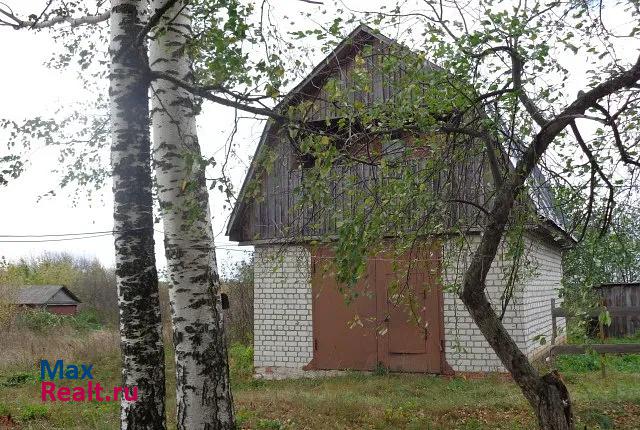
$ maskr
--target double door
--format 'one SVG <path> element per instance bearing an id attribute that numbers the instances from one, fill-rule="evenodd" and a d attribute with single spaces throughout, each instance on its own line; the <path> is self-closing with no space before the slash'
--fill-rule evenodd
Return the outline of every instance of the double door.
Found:
<path id="1" fill-rule="evenodd" d="M 336 283 L 333 262 L 333 252 L 328 248 L 319 248 L 312 252 L 312 271 L 314 356 L 312 367 L 316 369 L 339 369 L 372 370 L 379 365 L 394 371 L 440 373 L 442 352 L 442 290 L 438 281 L 441 261 L 440 248 L 436 245 L 425 245 L 400 258 L 383 253 L 368 259 L 366 271 L 355 286 L 349 289 Z"/>

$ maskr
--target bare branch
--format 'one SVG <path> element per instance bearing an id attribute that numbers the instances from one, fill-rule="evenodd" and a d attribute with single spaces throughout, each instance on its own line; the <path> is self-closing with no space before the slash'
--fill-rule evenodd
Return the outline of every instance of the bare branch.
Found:
<path id="1" fill-rule="evenodd" d="M 25 28 L 38 29 L 50 28 L 56 25 L 65 23 L 72 27 L 77 27 L 83 25 L 93 25 L 107 20 L 110 16 L 110 11 L 106 11 L 98 14 L 74 18 L 70 16 L 58 16 L 47 20 L 41 21 L 37 18 L 33 20 L 24 20 L 15 15 L 11 9 L 4 3 L 0 3 L 0 15 L 4 16 L 5 20 L 0 20 L 0 26 L 10 26 L 16 29 L 21 29 Z"/>
<path id="2" fill-rule="evenodd" d="M 605 116 L 606 120 L 606 124 L 611 127 L 614 135 L 614 142 L 623 162 L 639 167 L 640 167 L 640 162 L 632 158 L 625 147 L 622 141 L 618 128 L 617 124 L 613 117 L 610 114 L 608 110 L 599 104 L 594 103 L 593 107 L 599 111 Z M 620 114 L 617 112 L 616 116 Z"/>
<path id="3" fill-rule="evenodd" d="M 601 231 L 603 235 L 607 230 L 613 216 L 614 202 L 614 188 L 609 179 L 602 170 L 594 155 L 582 137 L 576 124 L 573 120 L 570 125 L 573 133 L 581 148 L 587 157 L 592 167 L 592 172 L 596 172 L 607 186 L 609 191 L 609 194 L 603 217 L 602 227 Z M 592 173 L 589 206 L 589 211 L 588 215 L 590 216 L 593 199 L 594 189 L 594 174 Z M 589 218 L 587 218 L 581 235 L 581 239 L 585 235 Z"/>
<path id="4" fill-rule="evenodd" d="M 149 70 L 149 76 L 151 80 L 162 79 L 169 81 L 177 86 L 186 90 L 195 95 L 222 105 L 235 108 L 241 111 L 252 113 L 257 115 L 264 116 L 280 121 L 285 121 L 289 118 L 272 109 L 253 106 L 236 100 L 231 100 L 212 93 L 211 87 L 200 87 L 186 82 L 169 74 L 157 71 Z"/>

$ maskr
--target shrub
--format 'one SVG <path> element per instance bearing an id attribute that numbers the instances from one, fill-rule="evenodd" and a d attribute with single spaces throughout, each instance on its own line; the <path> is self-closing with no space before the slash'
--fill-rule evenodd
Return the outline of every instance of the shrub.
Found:
<path id="1" fill-rule="evenodd" d="M 253 372 L 253 347 L 243 345 L 239 343 L 234 343 L 229 349 L 231 377 L 237 381 L 251 379 Z"/>
<path id="2" fill-rule="evenodd" d="M 28 421 L 37 419 L 46 418 L 49 413 L 49 408 L 43 405 L 34 404 L 30 404 L 22 407 L 19 414 L 18 418 L 22 421 Z"/>
<path id="3" fill-rule="evenodd" d="M 261 420 L 258 420 L 256 428 L 260 430 L 280 430 L 282 429 L 282 425 L 279 420 L 263 419 L 259 419 Z"/>
<path id="4" fill-rule="evenodd" d="M 20 313 L 18 317 L 18 325 L 29 329 L 33 331 L 42 332 L 59 326 L 64 322 L 64 317 L 47 311 L 43 309 L 31 309 Z"/>
<path id="5" fill-rule="evenodd" d="M 102 328 L 102 324 L 99 317 L 98 313 L 93 309 L 84 309 L 76 315 L 72 317 L 67 317 L 73 327 L 79 330 L 98 330 Z"/>
<path id="6" fill-rule="evenodd" d="M 37 379 L 31 373 L 25 372 L 17 372 L 5 378 L 0 384 L 5 387 L 15 387 L 20 386 L 26 383 L 31 381 L 35 381 Z"/>
<path id="7" fill-rule="evenodd" d="M 556 363 L 556 367 L 562 372 L 588 372 L 599 371 L 601 368 L 601 356 L 594 352 L 577 355 L 562 355 L 557 358 Z M 621 355 L 607 354 L 604 358 L 606 369 L 621 372 L 635 373 L 640 372 L 640 354 L 631 354 Z"/>

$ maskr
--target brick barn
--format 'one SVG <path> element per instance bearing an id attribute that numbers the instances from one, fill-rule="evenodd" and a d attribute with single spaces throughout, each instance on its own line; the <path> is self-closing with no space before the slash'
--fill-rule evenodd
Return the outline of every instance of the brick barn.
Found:
<path id="1" fill-rule="evenodd" d="M 479 241 L 479 231 L 470 229 L 462 248 L 449 235 L 436 242 L 426 244 L 405 257 L 409 261 L 418 262 L 407 283 L 416 288 L 425 284 L 431 286 L 420 293 L 422 326 L 408 321 L 406 313 L 392 305 L 387 288 L 393 277 L 393 261 L 383 254 L 369 256 L 366 272 L 356 287 L 365 292 L 347 306 L 333 276 L 320 268 L 332 255 L 331 246 L 313 246 L 319 237 L 330 237 L 336 226 L 329 223 L 307 223 L 307 218 L 317 216 L 310 210 L 298 210 L 296 192 L 304 174 L 304 162 L 282 135 L 277 123 L 268 121 L 227 227 L 229 239 L 255 247 L 254 310 L 254 362 L 256 373 L 268 376 L 301 376 L 307 371 L 340 369 L 373 370 L 381 365 L 392 371 L 436 373 L 504 371 L 503 367 L 454 292 L 445 291 L 444 285 L 459 284 L 468 256 Z M 535 173 L 530 197 L 541 222 L 526 231 L 524 239 L 529 258 L 535 263 L 535 269 L 513 293 L 512 299 L 504 308 L 503 323 L 522 350 L 531 358 L 545 351 L 538 336 L 551 336 L 550 300 L 557 300 L 562 275 L 561 250 L 573 242 L 563 228 L 563 219 L 554 211 L 550 194 L 539 171 Z M 331 108 L 322 98 L 323 85 L 330 76 L 340 80 L 348 87 L 355 56 L 365 48 L 377 55 L 384 55 L 395 42 L 362 24 L 334 49 L 276 108 L 283 109 L 302 100 L 314 100 L 312 120 L 322 124 L 333 118 Z M 511 265 L 505 251 L 501 248 L 487 278 L 487 293 L 498 310 L 505 283 L 504 271 Z M 394 75 L 377 76 L 374 69 L 371 92 L 355 96 L 364 104 L 384 102 L 392 97 Z M 462 183 L 468 199 L 482 201 L 482 180 Z M 364 165 L 352 173 L 366 179 L 375 167 Z M 268 151 L 275 164 L 267 170 L 259 162 Z M 484 176 L 484 163 L 472 159 L 472 164 Z M 335 212 L 345 209 L 336 197 Z"/>
<path id="2" fill-rule="evenodd" d="M 15 303 L 16 305 L 31 308 L 41 308 L 53 313 L 63 315 L 75 315 L 77 312 L 77 307 L 81 302 L 70 290 L 63 286 L 57 285 L 34 285 L 20 289 L 17 293 Z"/>

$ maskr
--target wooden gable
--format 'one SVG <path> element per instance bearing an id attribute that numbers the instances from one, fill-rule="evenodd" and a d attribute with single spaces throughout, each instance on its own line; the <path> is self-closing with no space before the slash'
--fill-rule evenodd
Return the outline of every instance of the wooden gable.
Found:
<path id="1" fill-rule="evenodd" d="M 328 185 L 334 198 L 331 206 L 310 203 L 300 208 L 299 188 L 302 184 L 305 172 L 298 154 L 277 125 L 268 121 L 227 228 L 227 233 L 231 240 L 247 243 L 253 243 L 265 240 L 300 241 L 330 235 L 335 232 L 337 222 L 336 213 L 349 213 L 350 198 L 345 195 L 345 183 L 339 180 Z M 289 106 L 305 106 L 305 120 L 309 123 L 324 123 L 354 113 L 347 111 L 355 106 L 369 106 L 392 103 L 396 100 L 406 74 L 403 65 L 405 61 L 416 61 L 417 56 L 406 48 L 366 26 L 362 25 L 355 30 L 293 90 L 287 95 L 277 108 L 283 110 Z M 485 181 L 477 181 L 478 175 L 484 176 L 484 161 L 472 160 L 473 166 L 457 166 L 460 186 L 468 191 L 470 195 L 464 197 L 474 200 L 482 193 L 478 188 Z M 364 163 L 335 167 L 339 176 L 359 178 L 359 182 L 365 186 L 370 179 L 376 177 L 378 167 Z M 338 86 L 343 96 L 343 106 L 331 99 L 331 94 L 327 89 L 328 85 Z M 459 211 L 468 210 L 457 204 L 450 210 L 456 218 Z M 426 62 L 423 67 L 436 70 L 436 65 Z M 366 86 L 362 90 L 363 79 Z M 392 56 L 394 61 L 387 61 Z"/>
<path id="2" fill-rule="evenodd" d="M 302 205 L 300 189 L 306 173 L 304 167 L 305 162 L 278 125 L 270 120 L 265 127 L 255 155 L 227 227 L 227 233 L 231 240 L 249 244 L 274 241 L 295 243 L 330 236 L 336 233 L 340 217 L 349 216 L 353 203 L 347 189 L 354 184 L 338 179 L 326 184 L 332 198 L 329 203 L 320 204 L 310 201 Z M 406 48 L 363 25 L 355 30 L 295 88 L 275 108 L 284 111 L 290 106 L 305 106 L 304 117 L 308 124 L 326 124 L 354 113 L 348 111 L 355 106 L 389 105 L 394 103 L 400 89 L 407 84 L 403 60 L 416 61 L 417 56 Z M 470 152 L 467 160 L 453 165 L 433 181 L 434 190 L 446 182 L 449 219 L 445 222 L 453 224 L 467 218 L 469 224 L 477 225 L 484 213 L 478 207 L 487 207 L 493 188 L 487 156 L 483 151 L 478 153 Z M 358 185 L 364 188 L 379 175 L 377 166 L 365 162 L 333 167 L 336 178 L 357 178 Z M 327 85 L 338 86 L 345 99 L 342 106 L 333 99 Z M 420 66 L 428 70 L 440 70 L 436 65 L 426 62 Z M 422 215 L 416 212 L 408 224 L 412 223 Z M 421 169 L 420 160 L 416 160 L 415 169 Z M 364 91 L 361 85 L 363 78 L 366 83 Z M 395 61 L 386 61 L 391 55 Z"/>

